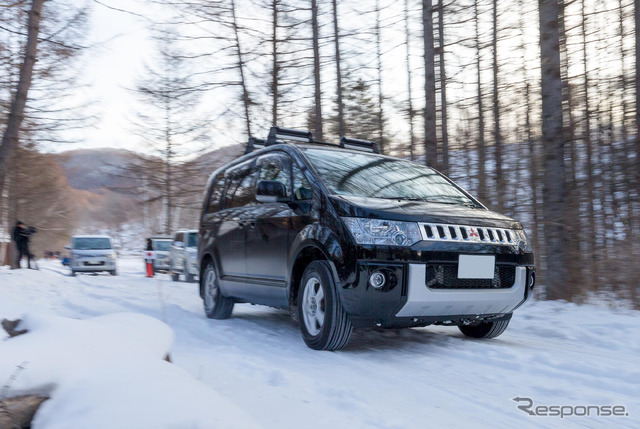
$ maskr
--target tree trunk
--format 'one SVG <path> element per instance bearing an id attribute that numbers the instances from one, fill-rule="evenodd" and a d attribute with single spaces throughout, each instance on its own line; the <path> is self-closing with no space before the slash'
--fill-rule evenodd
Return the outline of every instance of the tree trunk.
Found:
<path id="1" fill-rule="evenodd" d="M 380 9 L 379 0 L 376 0 L 375 8 L 376 14 L 376 22 L 375 26 L 376 44 L 377 70 L 378 101 L 377 119 L 379 130 L 379 144 L 381 153 L 386 153 L 387 150 L 384 139 L 385 134 L 384 129 L 384 115 L 383 102 L 384 100 L 382 86 L 382 62 L 381 39 L 380 16 Z"/>
<path id="2" fill-rule="evenodd" d="M 272 74 L 271 78 L 272 102 L 272 126 L 278 126 L 279 77 L 278 45 L 277 40 L 278 18 L 278 0 L 272 0 L 272 53 L 271 51 L 272 59 Z"/>
<path id="3" fill-rule="evenodd" d="M 433 11 L 432 0 L 423 0 L 423 28 L 424 50 L 425 84 L 424 133 L 425 156 L 426 154 L 425 164 L 432 166 L 437 166 L 437 147 L 436 124 L 436 100 L 435 77 L 435 55 L 434 42 Z"/>
<path id="4" fill-rule="evenodd" d="M 24 58 L 20 70 L 18 85 L 16 90 L 15 97 L 11 105 L 5 130 L 0 147 L 0 195 L 2 195 L 4 184 L 11 158 L 18 147 L 20 130 L 24 115 L 28 94 L 32 79 L 33 71 L 36 60 L 39 29 L 43 4 L 45 0 L 32 0 L 28 20 L 27 40 L 25 48 Z"/>
<path id="5" fill-rule="evenodd" d="M 504 207 L 504 203 L 505 183 L 502 168 L 502 140 L 500 122 L 500 112 L 498 72 L 498 52 L 497 48 L 498 34 L 498 18 L 497 9 L 498 7 L 497 0 L 493 0 L 492 15 L 493 22 L 492 37 L 492 52 L 493 99 L 494 135 L 495 176 L 497 211 L 502 211 Z"/>
<path id="6" fill-rule="evenodd" d="M 345 134 L 344 111 L 343 94 L 341 70 L 341 65 L 339 41 L 339 28 L 338 21 L 337 0 L 332 0 L 333 10 L 333 21 L 334 33 L 335 51 L 336 73 L 338 120 L 338 132 L 339 136 L 343 136 Z"/>
<path id="7" fill-rule="evenodd" d="M 320 141 L 324 141 L 323 132 L 322 99 L 321 85 L 320 66 L 319 30 L 318 17 L 318 9 L 317 0 L 311 0 L 312 24 L 312 42 L 313 46 L 314 68 L 313 74 L 314 74 L 314 123 L 314 134 L 316 139 Z"/>
<path id="8" fill-rule="evenodd" d="M 559 4 L 558 0 L 539 0 L 541 63 L 542 121 L 542 139 L 545 155 L 545 169 L 543 194 L 545 222 L 544 226 L 547 263 L 546 290 L 548 299 L 566 299 L 567 273 L 565 248 L 566 244 L 564 207 L 565 189 L 564 143 L 562 113 L 562 81 L 560 71 L 560 65 Z"/>
<path id="9" fill-rule="evenodd" d="M 244 110 L 246 130 L 248 138 L 252 135 L 250 109 L 251 101 L 246 82 L 244 70 L 244 63 L 239 34 L 239 28 L 237 22 L 235 3 L 235 1 L 231 0 L 231 8 L 233 24 L 238 71 L 240 76 L 240 82 L 242 90 L 242 99 Z"/>
<path id="10" fill-rule="evenodd" d="M 444 174 L 449 175 L 449 158 L 448 147 L 449 147 L 447 102 L 446 89 L 447 82 L 445 63 L 444 23 L 444 9 L 443 0 L 438 0 L 438 19 L 439 57 L 440 98 L 441 110 L 441 133 L 442 145 L 441 149 L 442 153 L 442 163 L 441 168 Z"/>
<path id="11" fill-rule="evenodd" d="M 404 16 L 405 36 L 406 58 L 407 77 L 408 105 L 408 114 L 410 133 L 409 151 L 411 160 L 415 160 L 415 143 L 414 120 L 414 113 L 412 91 L 412 75 L 410 61 L 410 47 L 409 43 L 410 39 L 409 26 L 409 15 L 408 0 L 404 0 Z"/>
<path id="12" fill-rule="evenodd" d="M 474 7 L 475 33 L 476 61 L 477 89 L 478 123 L 478 185 L 478 195 L 480 200 L 486 203 L 488 198 L 486 183 L 486 168 L 485 170 L 486 158 L 485 127 L 484 118 L 483 99 L 481 73 L 481 49 L 480 38 L 479 19 L 478 0 L 474 0 Z"/>

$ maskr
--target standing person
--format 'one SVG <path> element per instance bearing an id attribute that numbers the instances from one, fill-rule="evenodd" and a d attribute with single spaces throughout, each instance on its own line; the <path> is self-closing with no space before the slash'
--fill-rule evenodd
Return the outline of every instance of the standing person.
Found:
<path id="1" fill-rule="evenodd" d="M 17 268 L 21 268 L 20 264 L 23 256 L 27 257 L 28 264 L 28 268 L 31 268 L 31 255 L 29 247 L 29 237 L 31 233 L 24 223 L 20 221 L 18 221 L 13 231 L 13 239 L 16 243 L 17 249 L 18 251 Z"/>

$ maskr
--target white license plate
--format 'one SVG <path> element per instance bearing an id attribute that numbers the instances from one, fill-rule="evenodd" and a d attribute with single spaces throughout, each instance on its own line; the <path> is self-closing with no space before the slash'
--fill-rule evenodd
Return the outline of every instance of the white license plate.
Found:
<path id="1" fill-rule="evenodd" d="M 463 279 L 493 279 L 495 267 L 495 255 L 459 255 L 458 272 L 458 278 Z"/>

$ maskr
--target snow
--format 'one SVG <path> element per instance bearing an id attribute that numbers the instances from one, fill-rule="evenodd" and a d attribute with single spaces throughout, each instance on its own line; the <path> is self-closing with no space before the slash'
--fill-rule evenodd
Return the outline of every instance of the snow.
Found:
<path id="1" fill-rule="evenodd" d="M 507 332 L 494 340 L 472 340 L 463 337 L 455 327 L 433 327 L 399 330 L 356 330 L 349 345 L 339 352 L 319 352 L 308 349 L 286 311 L 244 304 L 236 306 L 231 320 L 208 320 L 204 315 L 196 284 L 173 282 L 167 274 L 145 279 L 141 259 L 119 259 L 119 276 L 93 275 L 68 276 L 68 270 L 55 261 L 40 262 L 41 270 L 0 270 L 0 319 L 23 317 L 30 334 L 8 339 L 0 333 L 0 385 L 10 384 L 9 396 L 33 389 L 47 390 L 52 396 L 37 412 L 33 428 L 99 427 L 104 428 L 164 428 L 175 427 L 354 428 L 465 427 L 640 427 L 640 311 L 556 302 L 532 301 L 516 312 Z M 517 408 L 516 397 L 529 397 L 538 405 L 623 405 L 629 415 L 620 417 L 575 416 L 555 417 L 530 416 Z M 168 349 L 174 364 L 161 360 Z M 16 374 L 16 367 L 26 361 L 24 368 Z"/>

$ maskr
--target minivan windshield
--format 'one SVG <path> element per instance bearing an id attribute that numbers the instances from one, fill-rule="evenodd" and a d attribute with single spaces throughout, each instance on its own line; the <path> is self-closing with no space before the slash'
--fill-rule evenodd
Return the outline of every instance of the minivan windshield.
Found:
<path id="1" fill-rule="evenodd" d="M 171 240 L 153 240 L 153 246 L 154 250 L 159 251 L 168 251 L 171 243 Z"/>
<path id="2" fill-rule="evenodd" d="M 79 237 L 74 239 L 74 244 L 73 248 L 77 250 L 107 250 L 112 249 L 111 244 L 109 238 L 89 237 L 79 238 Z"/>
<path id="3" fill-rule="evenodd" d="M 389 199 L 426 201 L 437 203 L 478 206 L 459 189 L 431 168 L 412 162 L 401 159 L 333 150 L 310 148 L 305 148 L 304 153 L 331 192 L 340 195 Z"/>

